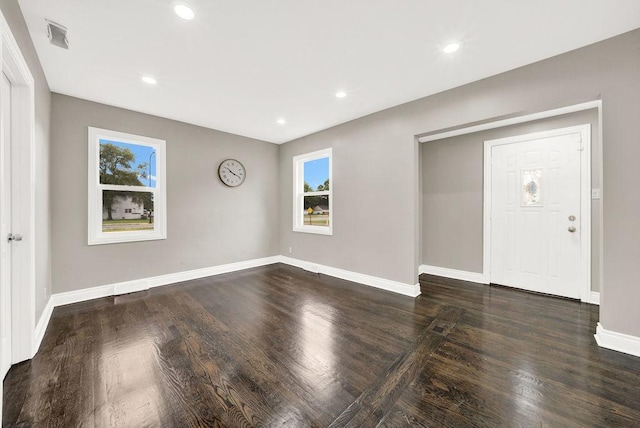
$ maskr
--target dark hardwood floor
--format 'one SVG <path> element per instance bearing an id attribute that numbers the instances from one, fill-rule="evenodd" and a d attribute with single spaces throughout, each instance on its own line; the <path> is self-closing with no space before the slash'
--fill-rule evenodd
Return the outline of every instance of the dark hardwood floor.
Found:
<path id="1" fill-rule="evenodd" d="M 426 276 L 421 276 L 422 296 L 413 299 L 283 265 L 274 265 L 121 296 L 56 308 L 39 352 L 33 360 L 13 367 L 4 381 L 4 426 L 84 427 L 217 427 L 284 426 L 292 427 L 511 426 L 640 426 L 640 359 L 596 347 L 593 337 L 599 308 L 568 300 Z"/>

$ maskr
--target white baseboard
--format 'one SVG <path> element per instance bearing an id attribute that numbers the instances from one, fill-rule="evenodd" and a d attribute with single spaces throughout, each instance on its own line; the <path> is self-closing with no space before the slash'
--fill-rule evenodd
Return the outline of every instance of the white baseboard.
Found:
<path id="1" fill-rule="evenodd" d="M 53 294 L 50 300 L 53 307 L 86 301 L 99 298 L 131 293 L 165 285 L 227 273 L 281 262 L 293 266 L 299 267 L 316 273 L 320 273 L 397 293 L 416 298 L 420 293 L 420 284 L 408 284 L 354 272 L 283 256 L 273 256 L 264 258 L 175 273 L 105 285 L 79 290 Z"/>
<path id="2" fill-rule="evenodd" d="M 484 274 L 434 266 L 426 265 L 419 265 L 419 274 L 423 273 L 438 276 L 454 279 L 467 281 L 482 284 L 489 284 L 490 282 L 488 278 Z M 600 293 L 592 291 L 588 297 L 584 302 L 596 305 L 600 305 Z"/>
<path id="3" fill-rule="evenodd" d="M 227 273 L 278 263 L 280 260 L 280 256 L 273 256 L 263 258 L 250 260 L 222 265 L 169 274 L 137 280 L 114 284 L 114 295 L 125 294 L 171 284 Z"/>
<path id="4" fill-rule="evenodd" d="M 598 323 L 594 337 L 598 345 L 601 347 L 621 352 L 635 356 L 640 357 L 640 337 L 633 336 L 604 329 L 600 323 Z"/>
<path id="5" fill-rule="evenodd" d="M 264 258 L 256 259 L 199 269 L 122 282 L 62 293 L 56 293 L 52 297 L 54 307 L 100 298 L 131 293 L 165 285 L 231 272 L 277 263 L 281 260 L 279 256 L 273 256 Z"/>
<path id="6" fill-rule="evenodd" d="M 420 295 L 420 284 L 408 284 L 368 275 L 332 267 L 289 257 L 284 256 L 280 256 L 280 261 L 285 264 L 301 268 L 314 273 L 319 273 L 346 280 L 393 292 L 407 296 L 414 297 Z"/>
<path id="7" fill-rule="evenodd" d="M 345 270 L 284 256 L 273 256 L 263 258 L 170 274 L 106 285 L 75 291 L 53 294 L 47 303 L 36 327 L 34 350 L 39 349 L 51 317 L 54 307 L 90 300 L 98 298 L 133 292 L 175 283 L 272 264 L 279 262 L 304 269 L 312 272 L 319 273 L 412 297 L 420 296 L 420 284 L 407 284 L 382 278 Z M 598 323 L 595 338 L 599 346 L 640 357 L 640 338 L 606 330 Z M 419 272 L 484 284 L 488 283 L 482 274 L 425 265 L 420 265 Z M 599 304 L 600 293 L 592 292 L 590 297 L 593 304 Z"/>
<path id="8" fill-rule="evenodd" d="M 471 272 L 441 267 L 426 265 L 419 265 L 419 273 L 423 275 L 423 273 L 437 276 L 483 284 L 489 284 L 488 278 L 482 273 Z"/>
<path id="9" fill-rule="evenodd" d="M 36 326 L 35 335 L 35 341 L 33 351 L 34 356 L 39 349 L 53 312 L 54 306 L 52 297 L 50 297 L 46 304 L 44 309 Z"/>
<path id="10" fill-rule="evenodd" d="M 114 295 L 114 285 L 105 285 L 90 288 L 60 293 L 56 293 L 52 295 L 53 305 L 55 307 L 81 302 Z"/>
<path id="11" fill-rule="evenodd" d="M 412 297 L 420 295 L 420 284 L 406 284 L 386 279 L 354 272 L 283 256 L 273 256 L 269 257 L 174 273 L 105 285 L 73 291 L 53 294 L 49 300 L 36 327 L 36 336 L 35 353 L 39 348 L 52 314 L 54 307 L 96 299 L 146 290 L 152 288 L 246 269 L 278 263 L 282 263 L 302 268 L 313 272 L 320 273 Z"/>

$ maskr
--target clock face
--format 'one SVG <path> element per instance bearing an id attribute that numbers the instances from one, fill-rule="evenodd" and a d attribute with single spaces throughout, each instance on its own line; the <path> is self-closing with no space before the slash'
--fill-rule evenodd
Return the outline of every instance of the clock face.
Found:
<path id="1" fill-rule="evenodd" d="M 246 171 L 243 165 L 238 161 L 234 159 L 228 159 L 221 162 L 221 163 L 218 169 L 218 173 L 221 180 L 224 184 L 230 187 L 236 187 L 241 185 L 244 181 L 246 177 Z"/>

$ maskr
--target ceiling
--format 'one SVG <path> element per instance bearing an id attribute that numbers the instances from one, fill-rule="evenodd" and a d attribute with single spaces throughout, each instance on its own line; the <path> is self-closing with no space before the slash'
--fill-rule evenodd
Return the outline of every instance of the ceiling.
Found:
<path id="1" fill-rule="evenodd" d="M 322 0 L 186 0 L 197 15 L 189 22 L 176 16 L 171 0 L 19 0 L 51 91 L 281 144 L 362 116 L 572 50 L 640 27 L 640 1 L 636 0 Z M 69 51 L 48 43 L 45 17 L 68 27 Z M 463 47 L 453 54 L 444 54 L 441 49 L 452 41 L 459 41 Z M 152 86 L 141 81 L 143 74 L 155 77 L 159 83 Z M 346 91 L 347 97 L 338 100 L 336 91 Z M 285 118 L 284 126 L 275 122 Z"/>

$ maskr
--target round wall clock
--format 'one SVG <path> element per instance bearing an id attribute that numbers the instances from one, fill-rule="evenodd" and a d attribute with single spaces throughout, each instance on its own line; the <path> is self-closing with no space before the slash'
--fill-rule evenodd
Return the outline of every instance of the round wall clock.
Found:
<path id="1" fill-rule="evenodd" d="M 236 187 L 241 185 L 245 180 L 246 176 L 246 172 L 245 168 L 242 163 L 237 160 L 233 159 L 226 159 L 220 163 L 218 170 L 218 174 L 222 182 L 226 185 L 230 187 Z"/>

